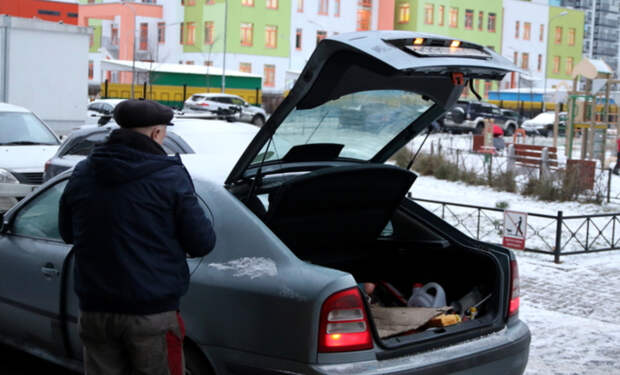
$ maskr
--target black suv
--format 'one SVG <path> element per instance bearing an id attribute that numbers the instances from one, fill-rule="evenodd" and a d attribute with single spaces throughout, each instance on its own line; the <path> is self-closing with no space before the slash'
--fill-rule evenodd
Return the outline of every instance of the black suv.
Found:
<path id="1" fill-rule="evenodd" d="M 449 130 L 474 132 L 480 134 L 484 128 L 484 119 L 493 119 L 494 123 L 502 127 L 506 135 L 512 135 L 518 127 L 518 120 L 512 116 L 504 114 L 502 110 L 497 106 L 492 104 L 476 101 L 459 100 L 455 106 L 449 111 L 445 115 L 443 122 L 444 129 Z"/>

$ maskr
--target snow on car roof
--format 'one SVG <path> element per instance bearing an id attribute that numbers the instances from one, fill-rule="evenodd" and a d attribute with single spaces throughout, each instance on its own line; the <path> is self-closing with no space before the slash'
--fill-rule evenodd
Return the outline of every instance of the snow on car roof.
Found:
<path id="1" fill-rule="evenodd" d="M 0 103 L 0 112 L 32 112 L 27 109 L 19 106 L 6 103 Z"/>

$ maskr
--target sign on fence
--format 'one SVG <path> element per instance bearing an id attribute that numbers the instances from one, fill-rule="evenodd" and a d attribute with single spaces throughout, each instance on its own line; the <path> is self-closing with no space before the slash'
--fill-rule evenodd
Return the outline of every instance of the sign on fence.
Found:
<path id="1" fill-rule="evenodd" d="M 522 250 L 525 248 L 525 243 L 527 227 L 527 213 L 504 210 L 504 228 L 502 245 L 513 249 Z"/>

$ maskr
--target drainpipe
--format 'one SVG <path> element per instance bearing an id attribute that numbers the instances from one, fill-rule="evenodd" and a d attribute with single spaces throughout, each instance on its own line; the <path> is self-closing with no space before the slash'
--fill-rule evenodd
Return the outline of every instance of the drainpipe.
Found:
<path id="1" fill-rule="evenodd" d="M 224 27 L 223 44 L 224 42 L 223 51 L 223 60 L 222 73 L 221 86 L 222 84 L 221 90 L 223 94 L 225 92 L 226 82 L 226 53 L 227 43 L 228 9 L 228 0 L 224 0 L 224 4 L 225 8 L 224 13 Z"/>
<path id="2" fill-rule="evenodd" d="M 8 89 L 9 89 L 8 79 L 9 75 L 9 29 L 10 19 L 8 15 L 5 15 L 0 22 L 0 30 L 2 33 L 2 37 L 0 41 L 0 47 L 2 51 L 2 59 L 0 69 L 0 102 L 8 102 L 9 93 Z"/>

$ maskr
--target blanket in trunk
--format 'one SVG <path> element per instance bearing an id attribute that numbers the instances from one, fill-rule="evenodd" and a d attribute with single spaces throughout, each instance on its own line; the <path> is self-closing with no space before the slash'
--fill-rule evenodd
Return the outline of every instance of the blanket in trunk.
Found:
<path id="1" fill-rule="evenodd" d="M 433 318 L 450 310 L 450 307 L 433 308 L 403 307 L 386 307 L 371 305 L 370 308 L 373 319 L 379 335 L 382 339 L 399 334 L 414 330 L 424 325 Z"/>

